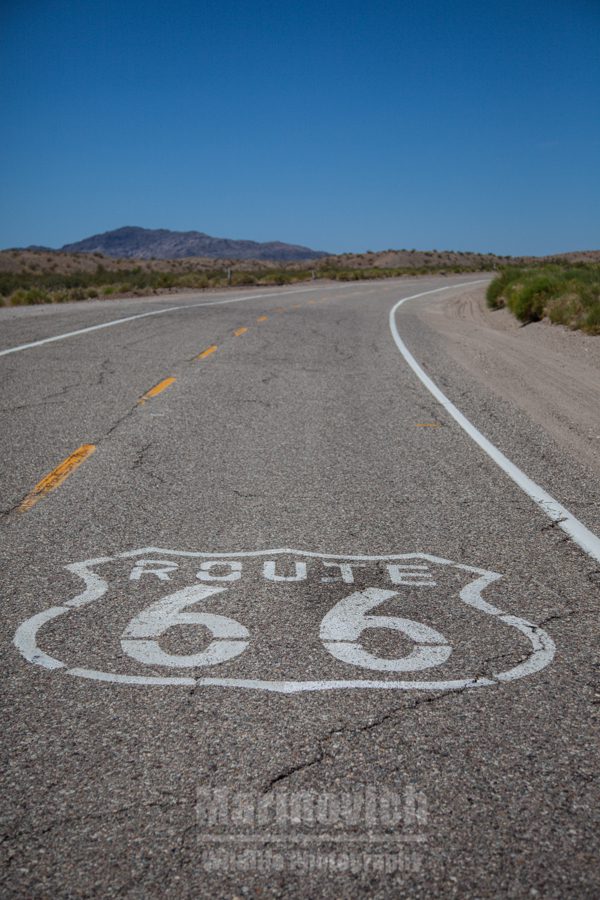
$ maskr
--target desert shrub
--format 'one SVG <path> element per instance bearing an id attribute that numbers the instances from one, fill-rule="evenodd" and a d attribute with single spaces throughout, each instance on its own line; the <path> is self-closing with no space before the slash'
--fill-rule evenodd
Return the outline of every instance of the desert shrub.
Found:
<path id="1" fill-rule="evenodd" d="M 546 305 L 555 296 L 558 285 L 556 273 L 540 271 L 529 275 L 520 282 L 516 282 L 509 288 L 507 296 L 507 303 L 510 309 L 520 321 L 527 323 L 540 320 L 544 317 Z"/>
<path id="2" fill-rule="evenodd" d="M 507 268 L 502 271 L 488 286 L 486 294 L 487 305 L 493 309 L 502 308 L 506 302 L 506 292 L 512 283 L 522 277 L 522 269 L 511 269 Z"/>
<path id="3" fill-rule="evenodd" d="M 36 288 L 32 288 L 27 290 L 20 289 L 11 294 L 9 301 L 11 305 L 32 305 L 52 302 L 51 296 L 46 292 Z"/>
<path id="4" fill-rule="evenodd" d="M 526 324 L 547 317 L 551 322 L 593 333 L 600 333 L 600 266 L 591 264 L 568 267 L 561 263 L 531 269 L 513 268 L 504 270 L 488 287 L 487 302 L 491 308 L 497 308 L 505 305 L 519 320 Z"/>
<path id="5" fill-rule="evenodd" d="M 282 270 L 274 270 L 272 271 L 267 271 L 263 274 L 261 274 L 260 283 L 264 285 L 280 285 L 291 284 L 294 280 L 293 273 Z"/>
<path id="6" fill-rule="evenodd" d="M 235 286 L 255 285 L 257 282 L 257 277 L 255 274 L 248 272 L 238 271 L 232 273 L 231 284 Z"/>
<path id="7" fill-rule="evenodd" d="M 185 288 L 200 289 L 208 287 L 209 283 L 209 279 L 205 274 L 197 272 L 188 272 L 177 277 L 178 286 Z"/>

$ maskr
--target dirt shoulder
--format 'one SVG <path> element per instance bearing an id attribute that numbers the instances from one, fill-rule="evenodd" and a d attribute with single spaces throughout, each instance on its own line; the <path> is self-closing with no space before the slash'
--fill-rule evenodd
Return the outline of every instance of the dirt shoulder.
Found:
<path id="1" fill-rule="evenodd" d="M 418 316 L 430 327 L 447 337 L 447 350 L 456 362 L 503 399 L 517 406 L 546 431 L 568 452 L 593 469 L 600 472 L 600 336 L 588 335 L 544 322 L 523 326 L 505 309 L 490 311 L 485 304 L 485 288 L 478 287 L 466 291 L 459 297 L 430 299 L 419 307 Z"/>

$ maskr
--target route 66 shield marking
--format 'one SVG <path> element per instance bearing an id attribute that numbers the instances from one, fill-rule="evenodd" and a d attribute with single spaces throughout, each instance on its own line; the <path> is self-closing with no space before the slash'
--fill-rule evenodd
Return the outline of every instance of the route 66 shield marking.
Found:
<path id="1" fill-rule="evenodd" d="M 216 553 L 176 551 L 150 547 L 67 565 L 66 570 L 82 579 L 86 588 L 75 597 L 31 617 L 18 628 L 13 642 L 28 662 L 76 677 L 123 684 L 239 688 L 288 693 L 342 689 L 374 689 L 431 691 L 486 687 L 530 676 L 550 664 L 556 650 L 548 633 L 523 618 L 505 613 L 482 598 L 483 591 L 503 577 L 499 574 L 419 552 L 381 556 L 349 556 L 285 549 Z M 494 660 L 503 660 L 502 671 L 495 671 Z"/>

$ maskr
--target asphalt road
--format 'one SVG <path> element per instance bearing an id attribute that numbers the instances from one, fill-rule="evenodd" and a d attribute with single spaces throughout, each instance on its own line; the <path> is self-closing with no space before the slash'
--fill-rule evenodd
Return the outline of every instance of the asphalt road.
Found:
<path id="1" fill-rule="evenodd" d="M 0 351 L 43 342 L 2 356 L 1 519 L 4 666 L 3 896 L 15 897 L 597 897 L 600 890 L 598 811 L 598 613 L 600 561 L 566 532 L 565 509 L 591 540 L 600 533 L 600 481 L 590 453 L 583 462 L 469 366 L 458 364 L 456 337 L 429 326 L 422 312 L 443 294 L 429 294 L 402 305 L 393 316 L 401 343 L 445 396 L 492 445 L 559 505 L 553 520 L 470 436 L 409 365 L 390 329 L 389 311 L 402 298 L 444 287 L 444 298 L 481 297 L 485 285 L 452 286 L 479 279 L 458 276 L 89 303 L 0 311 Z"/>

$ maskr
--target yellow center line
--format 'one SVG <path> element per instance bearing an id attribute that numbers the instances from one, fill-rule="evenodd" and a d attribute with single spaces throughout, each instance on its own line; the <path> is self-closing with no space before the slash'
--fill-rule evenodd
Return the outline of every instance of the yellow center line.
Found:
<path id="1" fill-rule="evenodd" d="M 63 483 L 67 477 L 81 465 L 97 448 L 92 444 L 83 444 L 40 481 L 21 503 L 18 508 L 18 512 L 24 512 L 30 509 L 40 500 Z"/>
<path id="2" fill-rule="evenodd" d="M 268 316 L 267 315 L 263 315 L 257 318 L 257 322 L 263 322 L 268 320 Z"/>
<path id="3" fill-rule="evenodd" d="M 310 300 L 308 300 L 308 304 L 311 305 L 312 305 L 316 304 L 316 300 L 312 299 Z"/>
<path id="4" fill-rule="evenodd" d="M 138 401 L 140 404 L 158 395 L 176 381 L 175 377 L 171 376 L 164 379 L 153 387 L 142 396 Z"/>
<path id="5" fill-rule="evenodd" d="M 442 427 L 440 423 L 415 423 L 416 427 L 430 427 L 435 428 Z"/>
<path id="6" fill-rule="evenodd" d="M 240 327 L 233 332 L 234 336 L 240 336 L 247 332 L 249 328 L 245 327 Z"/>
<path id="7" fill-rule="evenodd" d="M 196 358 L 197 360 L 201 360 L 208 357 L 212 354 L 218 349 L 217 345 L 211 345 L 200 353 Z"/>

